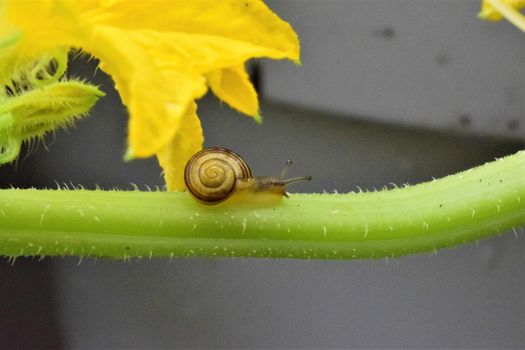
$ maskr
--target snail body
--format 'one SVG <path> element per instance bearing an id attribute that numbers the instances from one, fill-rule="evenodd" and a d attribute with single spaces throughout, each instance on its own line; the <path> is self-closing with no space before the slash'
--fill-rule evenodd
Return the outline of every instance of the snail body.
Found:
<path id="1" fill-rule="evenodd" d="M 285 189 L 287 185 L 298 181 L 311 180 L 310 176 L 288 179 L 284 179 L 291 162 L 289 160 L 280 177 L 266 176 L 254 177 L 250 168 L 240 155 L 230 150 L 219 147 L 210 147 L 202 150 L 195 154 L 187 163 L 184 176 L 186 187 L 193 197 L 203 204 L 214 205 L 222 202 L 230 198 L 242 203 L 263 205 L 269 202 L 273 204 L 287 194 Z"/>

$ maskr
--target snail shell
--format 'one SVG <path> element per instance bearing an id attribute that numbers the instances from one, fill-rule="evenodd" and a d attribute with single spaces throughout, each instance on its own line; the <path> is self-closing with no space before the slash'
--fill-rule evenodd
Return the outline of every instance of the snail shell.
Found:
<path id="1" fill-rule="evenodd" d="M 217 147 L 213 147 L 204 149 L 194 155 L 188 162 L 185 169 L 185 180 L 186 186 L 193 196 L 205 203 L 214 204 L 227 199 L 233 192 L 236 186 L 238 180 L 245 180 L 253 178 L 251 170 L 244 160 L 236 153 L 228 149 Z"/>

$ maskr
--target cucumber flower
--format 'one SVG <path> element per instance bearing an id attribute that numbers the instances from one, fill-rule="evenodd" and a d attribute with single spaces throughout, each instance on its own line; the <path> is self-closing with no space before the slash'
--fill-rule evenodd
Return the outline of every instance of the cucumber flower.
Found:
<path id="1" fill-rule="evenodd" d="M 289 59 L 299 63 L 299 43 L 295 33 L 289 24 L 282 20 L 259 0 L 237 0 L 219 1 L 205 0 L 181 1 L 85 0 L 44 0 L 36 1 L 0 0 L 0 83 L 7 87 L 13 76 L 20 75 L 20 67 L 31 67 L 42 58 L 61 50 L 78 49 L 100 60 L 100 68 L 111 76 L 120 95 L 129 112 L 127 159 L 156 155 L 163 170 L 168 190 L 184 190 L 183 173 L 184 165 L 190 156 L 202 148 L 203 136 L 195 102 L 210 89 L 221 99 L 235 109 L 259 120 L 257 95 L 244 68 L 244 62 L 251 58 L 264 57 L 275 59 Z"/>

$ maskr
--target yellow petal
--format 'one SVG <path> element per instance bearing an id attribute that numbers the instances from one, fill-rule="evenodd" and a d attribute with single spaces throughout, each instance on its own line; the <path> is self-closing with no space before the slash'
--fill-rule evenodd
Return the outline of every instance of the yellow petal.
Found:
<path id="1" fill-rule="evenodd" d="M 216 78 L 214 87 L 220 97 L 235 108 L 256 117 L 258 109 L 257 96 L 246 75 L 239 67 L 250 57 L 290 58 L 298 61 L 299 46 L 295 34 L 289 25 L 281 20 L 259 1 L 249 1 L 248 5 L 259 11 L 258 15 L 238 7 L 238 1 L 222 3 L 218 5 L 209 1 L 177 2 L 159 14 L 159 2 L 129 2 L 115 1 L 109 6 L 91 12 L 88 18 L 99 26 L 108 27 L 110 25 L 132 30 L 122 30 L 127 35 L 132 37 L 134 44 L 141 48 L 151 62 L 146 64 L 161 71 L 164 76 L 164 84 L 157 78 L 157 85 L 162 87 L 164 94 L 143 82 L 137 83 L 137 88 L 146 90 L 150 97 L 141 96 L 139 91 L 128 97 L 126 91 L 119 79 L 120 74 L 108 68 L 102 55 L 110 50 L 100 43 L 88 50 L 102 59 L 101 67 L 110 73 L 114 78 L 123 100 L 130 110 L 129 143 L 133 157 L 145 157 L 158 152 L 178 131 L 182 113 L 194 99 L 200 98 L 206 91 L 204 75 L 212 72 L 225 69 L 221 77 L 222 89 Z M 236 15 L 235 22 L 238 28 L 245 26 L 240 30 L 230 30 L 229 26 L 217 25 L 212 18 Z M 275 39 L 269 33 L 275 33 L 276 27 L 284 30 L 288 33 L 282 38 L 294 38 L 286 42 L 279 41 L 279 34 Z M 159 105 L 164 99 L 165 105 L 155 108 L 154 95 L 159 97 L 170 95 L 169 99 L 165 97 L 159 100 Z M 172 109 L 169 120 L 163 117 L 162 110 L 166 105 Z M 152 11 L 166 19 L 152 21 L 148 14 Z M 140 61 L 132 50 L 124 50 L 134 62 Z M 247 19 L 252 20 L 258 16 L 262 17 L 255 23 L 250 23 Z M 120 70 L 132 71 L 124 65 L 120 65 Z M 150 105 L 144 107 L 144 101 L 148 101 Z M 127 40 L 120 40 L 120 47 Z M 192 17 L 194 13 L 199 13 L 199 17 Z M 265 25 L 259 25 L 262 18 Z M 138 63 L 139 67 L 147 63 Z M 256 32 L 250 36 L 249 31 Z M 258 34 L 265 30 L 264 35 Z M 231 3 L 227 7 L 224 3 Z M 125 12 L 127 18 L 122 17 Z M 134 106 L 133 101 L 139 104 Z M 240 93 L 238 97 L 233 95 Z"/>
<path id="2" fill-rule="evenodd" d="M 201 76 L 190 71 L 161 70 L 152 56 L 148 52 L 145 46 L 149 43 L 136 40 L 135 32 L 129 33 L 122 30 L 110 27 L 98 27 L 96 34 L 96 45 L 86 48 L 101 59 L 101 68 L 114 77 L 116 87 L 119 92 L 124 103 L 128 107 L 131 118 L 129 124 L 129 143 L 133 157 L 147 157 L 160 151 L 178 132 L 184 112 L 188 109 L 194 98 L 202 96 L 206 92 L 205 80 Z"/>
<path id="3" fill-rule="evenodd" d="M 132 0 L 116 0 L 110 2 L 106 1 L 105 6 L 93 9 L 87 16 L 94 23 L 102 25 L 108 25 L 131 30 L 150 30 L 160 32 L 169 32 L 210 35 L 219 38 L 227 38 L 263 47 L 271 48 L 284 54 L 288 58 L 297 61 L 299 57 L 299 44 L 297 36 L 289 24 L 281 19 L 274 13 L 260 0 L 224 0 L 220 1 L 208 0 L 173 0 L 169 1 L 161 0 L 136 1 Z"/>
<path id="4" fill-rule="evenodd" d="M 288 52 L 278 50 L 271 46 L 266 46 L 256 45 L 252 43 L 229 38 L 225 36 L 196 34 L 192 33 L 143 31 L 132 32 L 136 39 L 149 53 L 154 58 L 164 67 L 175 67 L 192 70 L 199 73 L 206 73 L 212 70 L 241 64 L 250 58 L 261 57 L 266 57 L 276 59 L 281 59 L 285 58 L 296 59 L 296 56 L 291 56 Z"/>
<path id="5" fill-rule="evenodd" d="M 0 6 L 4 18 L 0 23 L 0 32 L 2 36 L 11 31 L 16 30 L 20 30 L 25 43 L 24 48 L 27 53 L 31 54 L 57 46 L 70 44 L 78 39 L 78 34 L 82 32 L 82 26 L 79 20 L 79 14 L 74 5 L 76 3 L 63 0 L 40 0 L 38 1 L 1 1 Z"/>
<path id="6" fill-rule="evenodd" d="M 166 146 L 161 152 L 157 153 L 157 157 L 160 165 L 163 170 L 163 174 L 168 191 L 181 191 L 185 189 L 184 176 L 184 169 L 186 164 L 191 157 L 202 148 L 204 140 L 201 125 L 196 113 L 196 105 L 194 102 L 184 115 L 182 124 L 177 134 Z"/>
<path id="7" fill-rule="evenodd" d="M 0 37 L 6 41 L 0 50 L 0 84 L 6 84 L 17 71 L 30 69 L 27 67 L 45 56 L 55 56 L 68 51 L 72 40 L 68 33 L 78 32 L 78 27 L 72 19 L 68 7 L 52 1 L 18 2 L 0 0 Z"/>
<path id="8" fill-rule="evenodd" d="M 496 9 L 494 5 L 498 6 L 498 5 L 519 10 L 525 6 L 525 0 L 499 0 L 491 1 L 483 0 L 481 10 L 478 16 L 483 19 L 487 20 L 496 21 L 501 20 L 505 15 Z"/>
<path id="9" fill-rule="evenodd" d="M 249 79 L 248 75 L 245 70 L 243 65 L 238 65 L 211 72 L 207 76 L 208 82 L 214 94 L 234 108 L 245 114 L 258 118 L 258 103 L 257 94 Z"/>

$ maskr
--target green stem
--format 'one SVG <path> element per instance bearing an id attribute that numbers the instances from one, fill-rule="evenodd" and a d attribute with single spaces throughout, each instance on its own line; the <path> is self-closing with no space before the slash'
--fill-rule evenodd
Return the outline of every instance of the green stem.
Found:
<path id="1" fill-rule="evenodd" d="M 200 256 L 241 256 L 338 259 L 390 257 L 438 249 L 476 240 L 483 237 L 496 234 L 525 224 L 525 150 L 516 154 L 452 176 L 415 186 L 376 192 L 341 194 L 294 194 L 277 206 L 268 208 L 206 207 L 197 203 L 186 193 L 125 191 L 51 190 L 0 190 L 0 254 L 13 257 L 52 255 L 101 256 L 114 258 Z"/>

